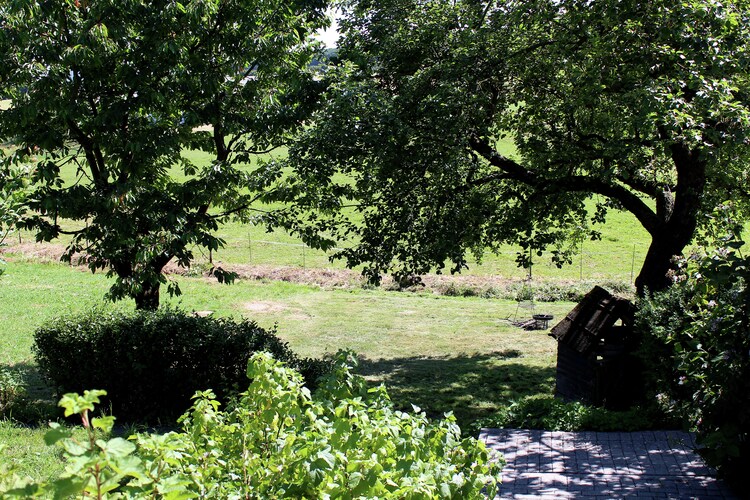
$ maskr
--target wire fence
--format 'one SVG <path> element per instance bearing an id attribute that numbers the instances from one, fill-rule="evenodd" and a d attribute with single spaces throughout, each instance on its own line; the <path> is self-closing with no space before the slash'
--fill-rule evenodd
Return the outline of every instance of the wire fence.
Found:
<path id="1" fill-rule="evenodd" d="M 469 268 L 461 273 L 476 276 L 491 276 L 516 280 L 558 280 L 575 281 L 610 280 L 632 284 L 637 276 L 649 246 L 643 242 L 608 242 L 598 241 L 579 244 L 571 262 L 559 269 L 551 261 L 549 254 L 538 256 L 532 252 L 531 268 L 520 268 L 515 261 L 521 249 L 507 247 L 498 252 L 486 253 L 479 262 L 470 259 L 468 263 Z M 232 238 L 227 237 L 226 246 L 214 252 L 196 249 L 205 261 L 232 264 L 261 265 L 287 267 L 345 269 L 347 265 L 341 260 L 330 261 L 331 254 L 345 249 L 337 247 L 326 252 L 311 248 L 299 241 L 289 241 L 290 237 L 282 233 L 268 233 L 269 238 L 258 239 L 249 233 L 244 236 L 234 234 Z M 21 244 L 34 242 L 33 234 L 18 230 L 6 244 Z M 445 273 L 451 268 L 447 263 Z"/>
<path id="2" fill-rule="evenodd" d="M 621 244 L 613 249 L 611 245 L 594 243 L 587 245 L 579 245 L 578 250 L 572 257 L 572 262 L 559 269 L 552 263 L 548 253 L 541 256 L 533 255 L 531 268 L 517 267 L 516 259 L 520 251 L 512 248 L 485 254 L 479 263 L 470 259 L 469 268 L 464 274 L 481 275 L 492 275 L 515 279 L 562 279 L 576 281 L 586 281 L 608 279 L 631 283 L 632 284 L 637 276 L 648 248 L 645 243 Z M 344 248 L 336 247 L 327 252 L 313 249 L 300 242 L 276 241 L 269 239 L 254 239 L 248 238 L 241 250 L 237 244 L 228 260 L 250 264 L 307 267 L 345 268 L 345 263 L 341 261 L 330 261 L 330 255 Z"/>

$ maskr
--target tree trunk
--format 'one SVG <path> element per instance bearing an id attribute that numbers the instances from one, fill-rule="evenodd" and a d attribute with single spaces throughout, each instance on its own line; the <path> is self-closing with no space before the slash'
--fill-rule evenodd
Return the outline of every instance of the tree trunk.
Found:
<path id="1" fill-rule="evenodd" d="M 660 222 L 650 230 L 652 241 L 643 265 L 636 280 L 636 289 L 639 296 L 664 290 L 673 284 L 668 272 L 676 269 L 673 260 L 675 256 L 679 256 L 692 240 L 698 225 L 698 215 L 701 210 L 706 181 L 706 163 L 699 150 L 691 150 L 678 142 L 669 147 L 677 174 L 677 183 L 674 193 L 665 191 L 656 197 L 656 215 Z"/>
<path id="2" fill-rule="evenodd" d="M 681 255 L 685 245 L 681 245 L 677 242 L 667 233 L 662 235 L 656 235 L 652 237 L 652 241 L 648 249 L 647 254 L 641 269 L 635 281 L 636 290 L 639 296 L 643 296 L 647 293 L 652 293 L 661 291 L 671 286 L 672 280 L 669 275 L 670 271 L 676 270 L 673 260 L 676 255 Z"/>
<path id="3" fill-rule="evenodd" d="M 143 284 L 143 288 L 141 292 L 137 294 L 133 297 L 136 304 L 136 310 L 157 310 L 159 307 L 160 300 L 159 296 L 160 284 L 156 283 L 155 285 L 151 284 Z"/>
<path id="4" fill-rule="evenodd" d="M 143 272 L 138 275 L 134 270 L 134 265 L 132 261 L 127 259 L 121 260 L 116 262 L 112 262 L 112 266 L 117 274 L 120 280 L 127 280 L 131 282 L 135 279 L 137 286 L 129 286 L 123 291 L 124 295 L 128 296 L 134 299 L 137 310 L 158 310 L 160 301 L 160 288 L 161 284 L 158 279 L 167 263 L 172 257 L 164 254 L 159 257 L 151 260 L 145 266 L 150 272 Z"/>

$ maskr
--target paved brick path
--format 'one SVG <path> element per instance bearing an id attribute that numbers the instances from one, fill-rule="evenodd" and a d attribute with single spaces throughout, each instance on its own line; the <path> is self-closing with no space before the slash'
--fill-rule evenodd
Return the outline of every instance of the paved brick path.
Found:
<path id="1" fill-rule="evenodd" d="M 635 432 L 631 433 L 560 432 L 502 429 L 483 429 L 480 437 L 490 448 L 500 451 L 506 458 L 500 498 L 564 499 L 569 498 L 707 499 L 732 499 L 736 498 L 692 450 L 693 442 L 690 434 L 676 431 Z"/>

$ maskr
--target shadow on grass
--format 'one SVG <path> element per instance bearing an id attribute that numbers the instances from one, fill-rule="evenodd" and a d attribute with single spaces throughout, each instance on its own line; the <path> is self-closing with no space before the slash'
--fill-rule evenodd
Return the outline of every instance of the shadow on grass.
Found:
<path id="1" fill-rule="evenodd" d="M 0 395 L 3 399 L 0 403 L 0 418 L 7 418 L 28 425 L 40 425 L 57 415 L 56 398 L 53 390 L 43 379 L 36 364 L 30 363 L 17 363 L 13 364 L 0 364 L 0 373 L 4 374 L 2 380 L 3 387 L 0 387 Z M 18 393 L 14 389 L 21 389 L 23 393 Z"/>
<path id="2" fill-rule="evenodd" d="M 555 368 L 533 366 L 521 362 L 522 353 L 514 349 L 481 354 L 431 357 L 416 357 L 372 360 L 364 358 L 360 360 L 359 372 L 371 381 L 384 383 L 397 409 L 410 410 L 412 404 L 418 406 L 430 417 L 441 417 L 445 412 L 453 411 L 462 429 L 468 429 L 475 420 L 491 415 L 512 400 L 535 394 L 552 394 L 554 387 Z"/>
<path id="3" fill-rule="evenodd" d="M 450 356 L 416 357 L 381 359 L 376 360 L 361 358 L 359 372 L 372 382 L 385 384 L 396 408 L 411 411 L 412 404 L 418 406 L 430 417 L 437 418 L 450 411 L 454 413 L 462 429 L 467 430 L 476 420 L 492 415 L 511 401 L 530 395 L 541 394 L 552 394 L 554 387 L 555 367 L 540 367 L 523 363 L 521 351 L 505 350 L 490 353 Z M 0 364 L 0 370 L 10 375 L 12 381 L 25 389 L 26 395 L 23 399 L 4 411 L 0 411 L 0 418 L 5 417 L 29 425 L 41 424 L 59 414 L 53 389 L 45 383 L 35 363 L 19 363 L 15 364 Z"/>

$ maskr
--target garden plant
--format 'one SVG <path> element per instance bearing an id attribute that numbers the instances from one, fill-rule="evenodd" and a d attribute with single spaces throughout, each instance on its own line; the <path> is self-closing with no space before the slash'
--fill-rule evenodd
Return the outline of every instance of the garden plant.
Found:
<path id="1" fill-rule="evenodd" d="M 638 319 L 646 340 L 644 351 L 651 368 L 652 390 L 658 402 L 671 414 L 683 420 L 688 429 L 696 431 L 699 451 L 708 464 L 717 468 L 719 473 L 738 486 L 742 484 L 750 458 L 750 258 L 739 253 L 742 242 L 729 238 L 724 247 L 681 261 L 682 270 L 674 276 L 676 284 L 668 290 L 642 301 Z"/>
<path id="2" fill-rule="evenodd" d="M 341 355 L 334 370 L 312 396 L 299 374 L 264 353 L 255 354 L 246 369 L 252 384 L 227 410 L 221 410 L 211 391 L 197 392 L 193 406 L 181 419 L 183 430 L 160 435 L 144 434 L 106 439 L 114 425 L 114 417 L 93 417 L 94 406 L 105 391 L 86 391 L 83 395 L 67 394 L 59 401 L 67 416 L 79 415 L 86 430 L 86 440 L 75 439 L 67 428 L 54 424 L 45 438 L 48 444 L 60 443 L 68 460 L 65 472 L 57 479 L 44 483 L 29 482 L 7 470 L 0 473 L 0 491 L 4 498 L 24 498 L 53 495 L 57 498 L 84 496 L 100 499 L 123 496 L 133 498 L 303 498 L 482 498 L 496 494 L 502 460 L 490 455 L 483 443 L 471 438 L 462 438 L 452 416 L 440 422 L 429 422 L 423 414 L 394 411 L 383 387 L 370 389 L 362 378 L 351 374 L 352 359 Z"/>

